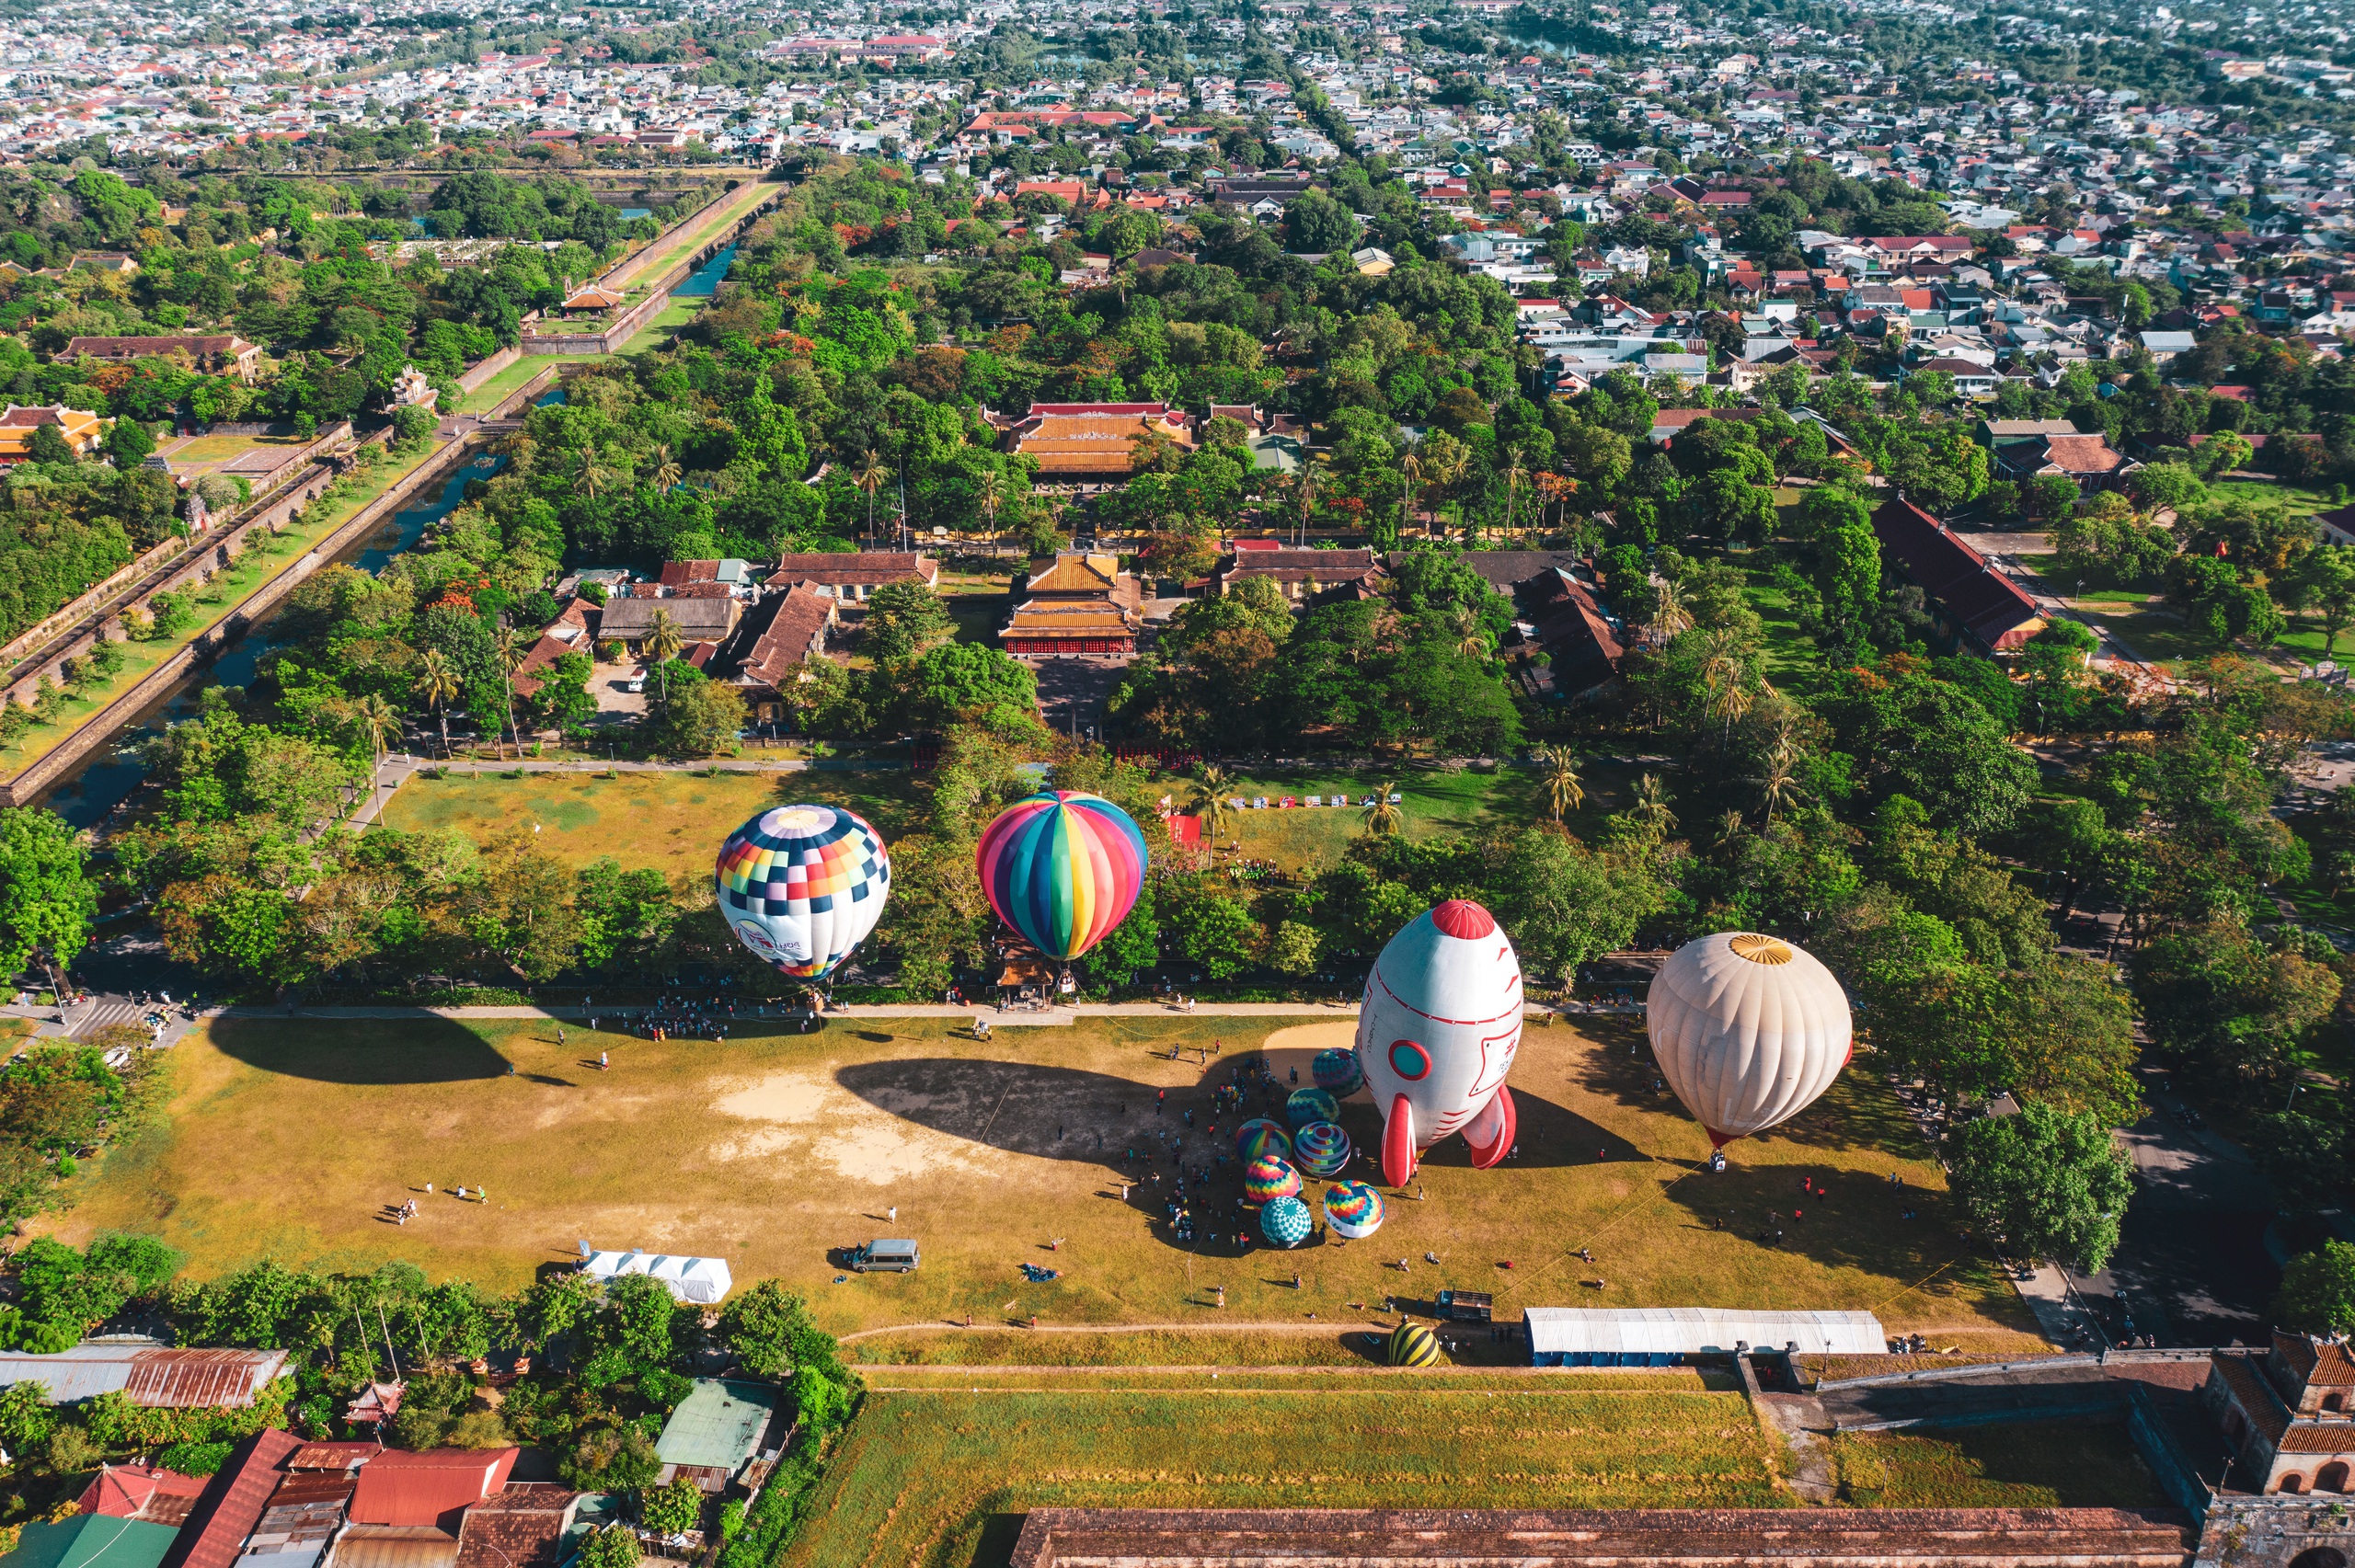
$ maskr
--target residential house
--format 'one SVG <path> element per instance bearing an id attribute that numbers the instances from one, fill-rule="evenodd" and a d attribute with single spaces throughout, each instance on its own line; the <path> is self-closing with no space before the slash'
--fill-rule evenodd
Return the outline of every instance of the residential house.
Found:
<path id="1" fill-rule="evenodd" d="M 763 1450 L 764 1440 L 777 1412 L 777 1389 L 766 1383 L 706 1378 L 695 1379 L 690 1393 L 671 1414 L 656 1445 L 656 1457 L 662 1466 L 659 1479 L 663 1485 L 684 1476 L 707 1494 L 721 1494 Z"/>
<path id="2" fill-rule="evenodd" d="M 640 647 L 652 629 L 657 614 L 667 614 L 684 643 L 720 643 L 734 630 L 742 606 L 730 593 L 709 597 L 673 594 L 662 597 L 635 595 L 610 600 L 602 611 L 598 634 L 601 638 L 619 640 L 633 648 Z"/>
<path id="3" fill-rule="evenodd" d="M 1999 444 L 1993 451 L 1993 464 L 2000 476 L 2020 483 L 2056 475 L 2072 479 L 2085 498 L 2114 486 L 2128 474 L 2142 466 L 2111 449 L 2102 434 L 2050 434 Z"/>
<path id="4" fill-rule="evenodd" d="M 916 580 L 927 587 L 936 586 L 939 569 L 937 560 L 921 553 L 872 551 L 788 555 L 780 558 L 764 585 L 775 589 L 803 582 L 833 590 L 837 598 L 846 601 L 864 601 L 875 589 L 897 581 Z"/>
<path id="5" fill-rule="evenodd" d="M 184 358 L 197 370 L 208 374 L 231 374 L 250 384 L 258 371 L 261 348 L 233 334 L 177 334 L 171 335 L 72 338 L 57 360 L 70 363 L 86 358 L 108 362 L 129 362 L 141 358 Z"/>
<path id="6" fill-rule="evenodd" d="M 2046 624 L 2041 613 L 2028 594 L 1991 565 L 1984 556 L 1920 509 L 1899 498 L 1886 502 L 1872 514 L 1872 526 L 1887 562 L 1923 589 L 1943 641 L 1986 655 L 2017 649 Z"/>
<path id="7" fill-rule="evenodd" d="M 829 634 L 839 623 L 840 592 L 834 588 L 804 580 L 764 601 L 753 612 L 752 624 L 766 616 L 731 681 L 743 690 L 752 716 L 765 723 L 784 720 L 791 690 L 810 678 L 807 662 L 824 656 Z"/>

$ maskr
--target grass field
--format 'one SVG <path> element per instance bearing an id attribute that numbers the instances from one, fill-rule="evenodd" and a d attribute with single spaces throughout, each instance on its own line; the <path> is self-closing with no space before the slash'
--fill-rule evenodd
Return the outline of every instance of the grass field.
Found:
<path id="1" fill-rule="evenodd" d="M 286 526 L 219 572 L 199 590 L 194 624 L 172 639 L 120 642 L 124 663 L 112 678 L 66 696 L 52 720 L 28 729 L 0 750 L 0 778 L 10 777 L 40 760 L 177 652 L 224 619 L 255 590 L 279 577 L 358 509 L 395 486 L 434 455 L 435 448 L 419 454 L 384 463 L 364 481 L 330 502 L 316 502 L 305 509 L 300 521 Z"/>
<path id="2" fill-rule="evenodd" d="M 1774 1479 L 1784 1457 L 1738 1393 L 1590 1390 L 1568 1379 L 1531 1389 L 1449 1389 L 1403 1381 L 1298 1391 L 1204 1389 L 873 1391 L 829 1468 L 805 1529 L 782 1562 L 828 1567 L 1005 1563 L 1024 1511 L 1037 1506 L 1373 1507 L 1775 1506 L 1788 1500 Z"/>
<path id="3" fill-rule="evenodd" d="M 511 364 L 459 401 L 454 412 L 464 414 L 486 414 L 536 376 L 552 366 L 569 362 L 588 362 L 606 358 L 600 355 L 527 355 Z"/>
<path id="4" fill-rule="evenodd" d="M 1844 1500 L 1861 1507 L 2168 1507 L 2169 1501 L 2140 1457 L 2123 1425 L 2088 1420 L 1970 1427 L 1944 1433 L 1844 1433 L 1831 1438 Z"/>
<path id="5" fill-rule="evenodd" d="M 844 806 L 875 822 L 889 839 L 898 837 L 913 806 L 913 776 L 905 773 L 757 774 L 623 773 L 609 779 L 592 774 L 530 774 L 511 780 L 492 775 L 455 774 L 441 779 L 413 776 L 394 795 L 384 815 L 385 825 L 405 830 L 459 829 L 479 841 L 507 829 L 538 830 L 538 844 L 568 864 L 578 865 L 612 854 L 629 870 L 651 865 L 670 876 L 706 876 L 724 836 L 759 809 L 787 802 L 810 801 Z"/>
<path id="6" fill-rule="evenodd" d="M 695 252 L 733 224 L 760 201 L 777 193 L 777 187 L 752 180 L 716 199 L 688 231 L 629 258 L 599 280 L 607 288 L 626 287 L 637 295 L 640 280 L 657 276 L 679 260 Z"/>
<path id="7" fill-rule="evenodd" d="M 1139 1324 L 1187 1331 L 1258 1322 L 1361 1333 L 1394 1294 L 1410 1305 L 1445 1284 L 1495 1291 L 1501 1316 L 1529 1305 L 1680 1304 L 1871 1310 L 1888 1327 L 1972 1351 L 2038 1345 L 2013 1290 L 1958 1239 L 1938 1169 L 1882 1085 L 1853 1069 L 1813 1110 L 1768 1137 L 1737 1145 L 1727 1174 L 1706 1173 L 1706 1138 L 1654 1082 L 1632 1028 L 1531 1027 L 1513 1073 L 1522 1153 L 1493 1172 L 1473 1172 L 1460 1141 L 1440 1145 L 1376 1240 L 1237 1252 L 1231 1160 L 1195 1197 L 1203 1237 L 1181 1247 L 1163 1217 L 1174 1173 L 1161 1136 L 1182 1137 L 1189 1162 L 1232 1150 L 1230 1125 L 1210 1137 L 1210 1092 L 1245 1050 L 1264 1048 L 1280 1080 L 1353 1033 L 1351 1023 L 1139 1015 L 1001 1031 L 984 1045 L 949 1019 L 837 1020 L 819 1036 L 773 1035 L 744 1020 L 726 1045 L 567 1031 L 540 1021 L 459 1023 L 429 1016 L 359 1023 L 224 1018 L 173 1051 L 170 1116 L 86 1169 L 56 1229 L 77 1242 L 107 1229 L 161 1235 L 206 1276 L 261 1257 L 360 1269 L 394 1258 L 508 1288 L 594 1244 L 726 1256 L 739 1279 L 786 1278 L 833 1332 L 901 1325 Z M 828 1251 L 887 1233 L 916 1236 L 926 1264 L 910 1276 L 844 1275 Z M 1361 1150 L 1378 1142 L 1376 1116 L 1361 1094 L 1342 1118 Z M 425 1207 L 406 1228 L 386 1223 L 383 1208 L 416 1193 Z M 496 1188 L 487 1204 L 449 1199 L 452 1184 Z M 1779 1250 L 1757 1242 L 1771 1210 L 1786 1235 Z M 1059 1279 L 1026 1283 L 1022 1262 L 1057 1268 Z M 1206 1066 L 1171 1053 L 1223 1044 Z"/>

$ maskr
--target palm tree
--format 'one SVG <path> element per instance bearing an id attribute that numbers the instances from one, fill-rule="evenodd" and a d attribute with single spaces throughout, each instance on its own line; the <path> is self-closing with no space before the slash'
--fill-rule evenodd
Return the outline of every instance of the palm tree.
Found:
<path id="1" fill-rule="evenodd" d="M 1411 512 L 1415 500 L 1422 494 L 1427 478 L 1426 464 L 1419 452 L 1411 451 L 1401 459 L 1401 471 L 1405 482 L 1407 503 Z"/>
<path id="2" fill-rule="evenodd" d="M 1671 580 L 1664 580 L 1658 585 L 1656 601 L 1650 616 L 1651 628 L 1665 640 L 1673 637 L 1693 625 L 1693 619 L 1678 584 Z"/>
<path id="3" fill-rule="evenodd" d="M 1663 783 L 1657 774 L 1648 774 L 1639 780 L 1634 791 L 1635 802 L 1630 814 L 1658 838 L 1664 839 L 1668 831 L 1674 827 L 1676 818 L 1670 807 L 1669 797 Z"/>
<path id="4" fill-rule="evenodd" d="M 1779 751 L 1769 758 L 1764 773 L 1756 780 L 1767 823 L 1771 823 L 1777 810 L 1787 807 L 1799 792 L 1798 777 L 1792 760 Z"/>
<path id="5" fill-rule="evenodd" d="M 1195 814 L 1200 818 L 1214 854 L 1217 843 L 1232 824 L 1235 813 L 1228 793 L 1228 779 L 1223 768 L 1212 765 L 1201 769 L 1196 795 L 1192 803 Z"/>
<path id="6" fill-rule="evenodd" d="M 429 707 L 438 717 L 446 759 L 450 751 L 447 729 L 447 704 L 462 694 L 464 683 L 456 669 L 442 651 L 429 648 L 421 656 L 415 691 L 429 703 Z"/>
<path id="7" fill-rule="evenodd" d="M 1376 793 L 1367 803 L 1361 816 L 1364 830 L 1371 835 L 1379 836 L 1397 833 L 1403 830 L 1404 816 L 1400 805 L 1393 798 L 1397 793 L 1395 783 L 1379 785 Z"/>
<path id="8" fill-rule="evenodd" d="M 586 499 L 593 499 L 612 486 L 615 478 L 614 470 L 603 464 L 593 449 L 586 449 L 580 455 L 572 486 L 575 494 Z"/>
<path id="9" fill-rule="evenodd" d="M 1005 483 L 1002 473 L 993 470 L 984 473 L 976 483 L 976 500 L 984 515 L 994 552 L 997 535 L 996 521 L 998 511 L 1005 498 Z"/>
<path id="10" fill-rule="evenodd" d="M 1518 489 L 1521 483 L 1527 475 L 1527 471 L 1522 462 L 1519 452 L 1515 451 L 1511 454 L 1504 476 L 1507 487 L 1507 500 L 1504 515 L 1504 530 L 1510 535 L 1513 531 Z"/>
<path id="11" fill-rule="evenodd" d="M 493 633 L 494 654 L 502 677 L 502 690 L 509 736 L 520 750 L 520 737 L 514 718 L 512 676 L 529 649 L 513 627 L 500 625 Z"/>
<path id="12" fill-rule="evenodd" d="M 1304 544 L 1304 531 L 1314 502 L 1315 493 L 1320 477 L 1318 468 L 1305 462 L 1295 474 L 1293 484 L 1299 505 L 1299 513 L 1295 534 L 1295 544 Z"/>
<path id="13" fill-rule="evenodd" d="M 667 710 L 667 663 L 677 657 L 684 645 L 679 625 L 667 610 L 658 608 L 652 612 L 644 640 L 644 647 L 649 662 L 653 664 L 658 675 L 658 684 L 663 704 Z"/>
<path id="14" fill-rule="evenodd" d="M 1730 846 L 1740 838 L 1746 826 L 1742 814 L 1739 809 L 1729 808 L 1722 813 L 1718 820 L 1719 841 L 1721 846 Z"/>
<path id="15" fill-rule="evenodd" d="M 1579 771 L 1580 759 L 1577 753 L 1567 746 L 1549 743 L 1539 745 L 1534 753 L 1544 772 L 1542 776 L 1551 816 L 1558 826 L 1568 812 L 1575 810 L 1583 803 L 1583 791 Z"/>
<path id="16" fill-rule="evenodd" d="M 369 692 L 350 704 L 350 716 L 370 741 L 375 761 L 380 768 L 391 740 L 399 737 L 401 726 L 398 713 L 382 694 Z"/>
<path id="17" fill-rule="evenodd" d="M 678 486 L 683 476 L 683 470 L 670 446 L 666 444 L 659 444 L 652 451 L 653 465 L 649 475 L 659 492 L 667 493 Z"/>
<path id="18" fill-rule="evenodd" d="M 1449 615 L 1449 627 L 1457 638 L 1456 650 L 1461 656 L 1476 658 L 1487 657 L 1491 651 L 1488 630 L 1477 612 L 1467 607 L 1460 606 Z"/>
<path id="19" fill-rule="evenodd" d="M 852 476 L 852 483 L 867 496 L 868 504 L 868 534 L 871 540 L 874 533 L 873 518 L 875 495 L 889 479 L 890 472 L 880 462 L 879 453 L 872 449 L 865 453 L 863 464 Z"/>

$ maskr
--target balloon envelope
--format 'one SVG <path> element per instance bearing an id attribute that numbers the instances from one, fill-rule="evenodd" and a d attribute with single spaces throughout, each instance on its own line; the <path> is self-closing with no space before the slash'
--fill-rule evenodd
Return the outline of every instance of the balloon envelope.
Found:
<path id="1" fill-rule="evenodd" d="M 1295 1139 L 1295 1162 L 1305 1174 L 1326 1179 L 1337 1176 L 1346 1166 L 1353 1152 L 1352 1145 L 1345 1130 L 1334 1122 L 1312 1122 L 1302 1128 Z"/>
<path id="2" fill-rule="evenodd" d="M 1148 861 L 1143 832 L 1126 812 L 1100 796 L 1076 792 L 1047 791 L 1011 804 L 983 830 L 976 853 L 982 887 L 996 914 L 1048 956 L 1066 960 L 1084 955 L 1121 922 L 1137 901 Z"/>
<path id="3" fill-rule="evenodd" d="M 1648 1037 L 1662 1077 L 1717 1145 L 1771 1128 L 1796 1115 L 1823 1093 L 1844 1066 L 1853 1049 L 1850 1011 L 1839 982 L 1817 958 L 1778 938 L 1750 933 L 1720 933 L 1689 942 L 1670 957 L 1650 983 L 1647 1004 Z"/>
<path id="4" fill-rule="evenodd" d="M 1339 1098 L 1345 1098 L 1364 1085 L 1364 1076 L 1354 1049 L 1348 1047 L 1338 1047 L 1320 1051 L 1312 1061 L 1312 1075 L 1315 1086 Z"/>
<path id="5" fill-rule="evenodd" d="M 797 803 L 760 813 L 727 837 L 718 856 L 714 878 L 719 909 L 741 942 L 780 972 L 800 979 L 820 979 L 832 972 L 875 926 L 885 903 L 890 877 L 889 855 L 876 829 L 856 814 L 837 807 Z"/>
<path id="6" fill-rule="evenodd" d="M 1298 1173 L 1288 1161 L 1273 1155 L 1267 1155 L 1252 1162 L 1246 1168 L 1243 1183 L 1245 1202 L 1256 1206 L 1264 1206 L 1280 1198 L 1295 1197 L 1303 1191 L 1303 1183 Z"/>
<path id="7" fill-rule="evenodd" d="M 1333 1094 L 1320 1088 L 1303 1088 L 1291 1093 L 1287 1099 L 1285 1112 L 1287 1120 L 1295 1127 L 1304 1127 L 1312 1123 L 1335 1121 L 1338 1114 L 1338 1101 Z"/>
<path id="8" fill-rule="evenodd" d="M 1282 1196 L 1270 1201 L 1261 1211 L 1260 1228 L 1267 1240 L 1280 1247 L 1292 1247 L 1306 1240 L 1313 1230 L 1313 1213 L 1305 1203 L 1296 1196 Z"/>
<path id="9" fill-rule="evenodd" d="M 1327 1219 L 1336 1234 L 1349 1240 L 1363 1239 L 1376 1233 L 1386 1217 L 1385 1203 L 1380 1192 L 1365 1183 L 1347 1182 L 1329 1187 L 1323 1200 Z"/>
<path id="10" fill-rule="evenodd" d="M 1265 1155 L 1271 1154 L 1289 1159 L 1294 1150 L 1288 1130 L 1280 1123 L 1262 1117 L 1246 1121 L 1236 1131 L 1237 1156 L 1246 1166 Z"/>
<path id="11" fill-rule="evenodd" d="M 1393 1366 L 1423 1367 L 1439 1364 L 1442 1357 L 1442 1353 L 1435 1336 L 1430 1329 L 1419 1324 L 1402 1322 L 1392 1333 L 1387 1345 L 1387 1360 Z"/>

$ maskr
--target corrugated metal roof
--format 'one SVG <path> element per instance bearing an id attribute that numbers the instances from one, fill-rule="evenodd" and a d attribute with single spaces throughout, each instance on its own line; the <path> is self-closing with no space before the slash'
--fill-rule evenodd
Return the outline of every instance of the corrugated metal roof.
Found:
<path id="1" fill-rule="evenodd" d="M 260 1518 L 270 1496 L 281 1476 L 281 1464 L 302 1442 L 283 1429 L 268 1428 L 253 1436 L 213 1479 L 163 1563 L 161 1568 L 230 1568 L 247 1536 Z"/>
<path id="2" fill-rule="evenodd" d="M 1784 1311 L 1696 1308 L 1603 1309 L 1530 1308 L 1525 1313 L 1533 1354 L 1656 1355 L 1730 1353 L 1739 1342 L 1755 1348 L 1780 1350 L 1792 1342 L 1809 1353 L 1883 1354 L 1888 1343 L 1880 1322 L 1872 1313 L 1854 1311 Z"/>
<path id="3" fill-rule="evenodd" d="M 356 1523 L 408 1527 L 443 1526 L 455 1529 L 455 1512 L 503 1487 L 521 1449 L 509 1448 L 496 1450 L 439 1449 L 420 1452 L 385 1451 L 362 1467 L 350 1515 Z"/>
<path id="4" fill-rule="evenodd" d="M 431 1527 L 384 1527 L 356 1526 L 348 1530 L 334 1543 L 334 1568 L 454 1568 L 459 1550 L 458 1537 Z"/>
<path id="5" fill-rule="evenodd" d="M 665 1463 L 714 1468 L 731 1472 L 754 1455 L 777 1403 L 776 1391 L 768 1385 L 709 1379 L 696 1380 L 692 1391 L 669 1419 L 656 1446 L 657 1458 Z"/>
<path id="6" fill-rule="evenodd" d="M 54 1404 L 73 1403 L 111 1391 L 121 1391 L 135 1404 L 151 1408 L 250 1407 L 258 1391 L 278 1375 L 287 1358 L 284 1351 L 172 1349 L 135 1343 L 86 1344 L 52 1355 L 0 1351 L 0 1387 L 31 1380 L 45 1385 Z"/>
<path id="7" fill-rule="evenodd" d="M 13 1568 L 155 1568 L 173 1543 L 176 1532 L 171 1526 L 95 1514 L 54 1523 L 37 1522 L 25 1525 L 17 1551 L 9 1557 Z"/>

